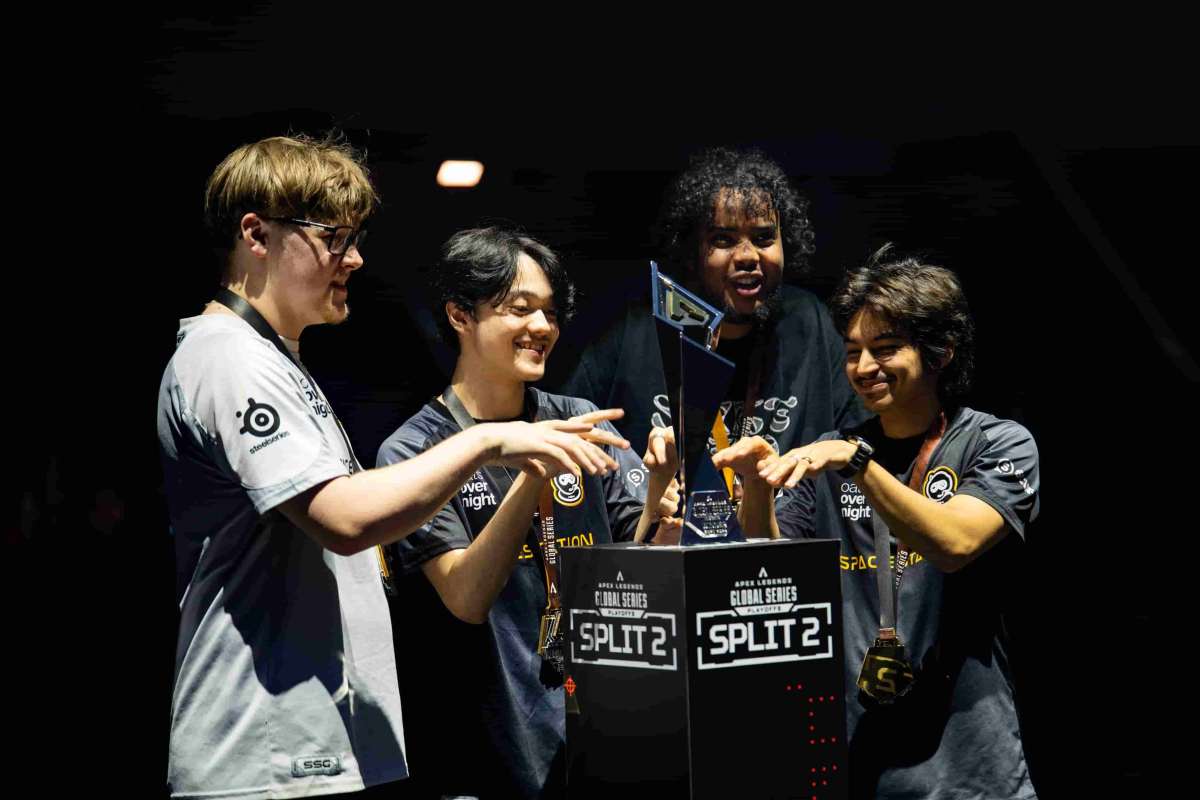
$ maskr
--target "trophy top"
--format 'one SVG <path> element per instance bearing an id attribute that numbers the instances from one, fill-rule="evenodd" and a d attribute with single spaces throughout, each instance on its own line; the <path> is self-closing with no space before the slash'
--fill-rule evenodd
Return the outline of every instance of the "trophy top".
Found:
<path id="1" fill-rule="evenodd" d="M 655 261 L 650 261 L 652 309 L 655 317 L 701 341 L 709 350 L 713 348 L 724 313 L 660 272 Z M 696 333 L 702 333 L 702 337 L 696 337 Z"/>

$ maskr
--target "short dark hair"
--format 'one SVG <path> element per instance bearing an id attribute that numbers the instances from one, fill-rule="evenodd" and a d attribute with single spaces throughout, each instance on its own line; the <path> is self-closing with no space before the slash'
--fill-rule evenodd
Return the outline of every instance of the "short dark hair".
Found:
<path id="1" fill-rule="evenodd" d="M 961 284 L 953 272 L 942 267 L 925 264 L 913 257 L 895 258 L 890 243 L 877 251 L 864 267 L 848 271 L 829 303 L 836 327 L 844 337 L 855 314 L 867 307 L 916 345 L 926 369 L 939 370 L 938 393 L 944 405 L 960 403 L 969 390 L 974 363 L 974 326 Z M 943 369 L 939 367 L 951 352 L 953 356 Z"/>
<path id="2" fill-rule="evenodd" d="M 695 154 L 684 172 L 680 174 L 668 191 L 660 211 L 656 231 L 659 249 L 669 266 L 681 273 L 692 270 L 696 262 L 700 231 L 713 220 L 716 199 L 723 188 L 731 191 L 730 200 L 743 204 L 747 213 L 755 215 L 777 212 L 788 272 L 800 275 L 808 269 L 808 256 L 814 252 L 814 233 L 808 217 L 809 201 L 796 189 L 780 165 L 757 149 L 737 150 L 726 148 L 711 148 Z"/>
<path id="3" fill-rule="evenodd" d="M 450 324 L 445 311 L 445 304 L 453 303 L 473 314 L 479 303 L 487 302 L 497 308 L 507 297 L 517 276 L 520 256 L 522 252 L 539 265 L 551 286 L 560 327 L 568 322 L 574 313 L 575 295 L 574 286 L 558 257 L 549 247 L 518 230 L 496 226 L 458 231 L 443 246 L 440 265 L 435 278 L 437 302 L 434 314 L 442 338 L 456 350 L 459 345 L 457 334 Z"/>

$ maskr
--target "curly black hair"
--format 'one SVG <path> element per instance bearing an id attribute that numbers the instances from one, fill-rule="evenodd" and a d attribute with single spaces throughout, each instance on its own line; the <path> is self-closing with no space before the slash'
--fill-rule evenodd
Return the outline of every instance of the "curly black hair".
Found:
<path id="1" fill-rule="evenodd" d="M 974 365 L 974 325 L 961 284 L 955 274 L 948 269 L 923 263 L 915 257 L 895 257 L 893 247 L 889 243 L 875 253 L 864 267 L 849 270 L 829 300 L 829 305 L 836 328 L 844 336 L 856 314 L 864 308 L 869 308 L 911 340 L 920 353 L 925 369 L 937 370 L 951 353 L 953 358 L 940 371 L 937 392 L 944 405 L 951 406 L 961 402 L 968 392 Z"/>
<path id="2" fill-rule="evenodd" d="M 552 249 L 515 228 L 493 226 L 456 232 L 443 246 L 441 262 L 434 278 L 436 299 L 433 313 L 443 340 L 457 351 L 459 345 L 458 336 L 446 317 L 445 306 L 448 301 L 468 310 L 474 315 L 474 309 L 486 301 L 496 308 L 508 297 L 518 273 L 520 255 L 524 253 L 540 266 L 552 288 L 559 324 L 564 327 L 573 316 L 575 309 L 575 289 L 566 269 Z"/>
<path id="3" fill-rule="evenodd" d="M 695 267 L 699 238 L 703 228 L 713 220 L 717 196 L 722 189 L 729 189 L 729 200 L 737 203 L 752 215 L 778 213 L 788 272 L 803 274 L 809 267 L 808 258 L 814 251 L 814 233 L 808 217 L 809 201 L 796 189 L 780 166 L 758 149 L 736 150 L 725 148 L 711 148 L 695 154 L 684 172 L 680 174 L 667 193 L 659 214 L 656 231 L 659 249 L 669 266 L 681 275 Z"/>

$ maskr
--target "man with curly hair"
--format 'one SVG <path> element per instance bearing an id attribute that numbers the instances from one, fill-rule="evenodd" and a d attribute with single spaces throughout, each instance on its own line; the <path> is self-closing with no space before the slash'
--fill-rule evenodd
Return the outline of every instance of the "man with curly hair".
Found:
<path id="1" fill-rule="evenodd" d="M 667 193 L 657 227 L 665 268 L 708 301 L 725 311 L 717 352 L 735 363 L 737 368 L 720 413 L 729 442 L 747 436 L 761 435 L 781 453 L 833 427 L 856 423 L 866 416 L 844 376 L 842 344 L 819 298 L 804 289 L 783 283 L 784 267 L 792 274 L 803 274 L 814 248 L 807 201 L 794 187 L 780 166 L 761 152 L 718 148 L 699 152 Z M 601 407 L 620 407 L 627 413 L 617 426 L 631 441 L 642 441 L 652 428 L 670 425 L 669 405 L 653 319 L 645 305 L 633 305 L 622 319 L 586 351 L 563 391 L 592 400 Z"/>

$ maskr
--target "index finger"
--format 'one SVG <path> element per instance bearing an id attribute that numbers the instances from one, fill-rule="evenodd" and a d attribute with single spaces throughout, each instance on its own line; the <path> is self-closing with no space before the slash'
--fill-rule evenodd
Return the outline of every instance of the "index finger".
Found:
<path id="1" fill-rule="evenodd" d="M 610 421 L 623 418 L 625 411 L 619 408 L 612 408 L 610 409 L 600 409 L 572 417 L 572 421 L 576 421 L 592 423 L 598 423 L 604 421 Z"/>

